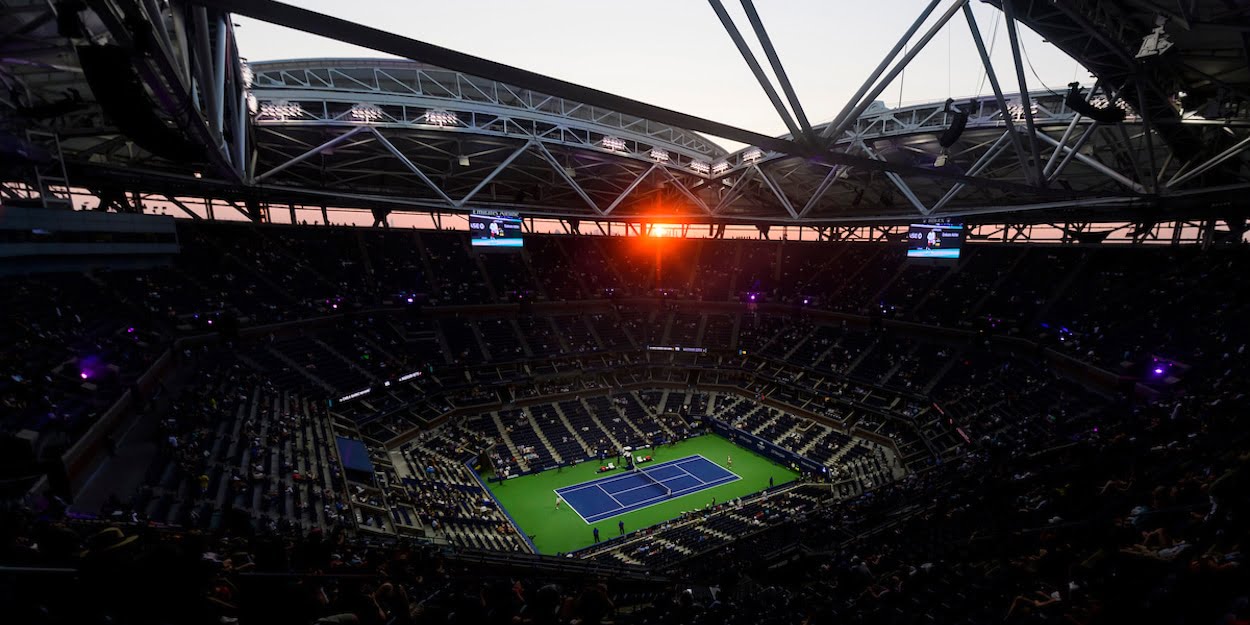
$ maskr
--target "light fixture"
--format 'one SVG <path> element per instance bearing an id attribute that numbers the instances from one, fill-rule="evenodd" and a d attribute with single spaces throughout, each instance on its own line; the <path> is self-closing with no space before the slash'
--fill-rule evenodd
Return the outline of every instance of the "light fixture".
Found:
<path id="1" fill-rule="evenodd" d="M 259 108 L 259 104 L 257 99 L 255 95 L 251 93 L 248 93 L 246 99 L 247 107 L 250 114 L 254 115 L 258 113 Z"/>
<path id="2" fill-rule="evenodd" d="M 240 59 L 240 72 L 243 85 L 246 90 L 252 86 L 254 79 L 254 73 L 248 62 L 244 59 Z"/>
<path id="3" fill-rule="evenodd" d="M 383 113 L 381 109 L 375 105 L 362 103 L 353 106 L 350 111 L 351 117 L 356 121 L 369 123 L 377 121 L 383 117 Z"/>
<path id="4" fill-rule="evenodd" d="M 1065 99 L 1066 105 L 1076 113 L 1100 123 L 1109 125 L 1120 123 L 1127 117 L 1127 105 L 1123 100 L 1119 100 L 1114 104 L 1104 95 L 1099 95 L 1092 98 L 1087 102 L 1081 91 L 1079 83 L 1074 82 L 1069 84 L 1069 91 Z"/>
<path id="5" fill-rule="evenodd" d="M 757 148 L 752 148 L 744 153 L 742 159 L 745 162 L 753 162 L 757 161 L 761 159 L 763 155 L 761 150 Z"/>
<path id="6" fill-rule="evenodd" d="M 609 136 L 605 136 L 601 142 L 604 147 L 610 150 L 621 151 L 626 150 L 626 144 L 625 140 L 617 137 Z"/>
<path id="7" fill-rule="evenodd" d="M 1174 45 L 1167 34 L 1164 29 L 1169 17 L 1158 15 L 1155 21 L 1156 27 L 1143 38 L 1142 44 L 1135 56 L 1136 59 L 1140 59 L 1150 56 L 1157 56 L 1163 54 Z"/>
<path id="8" fill-rule="evenodd" d="M 1008 103 L 1008 112 L 1014 121 L 1020 121 L 1025 118 L 1024 105 L 1019 101 Z M 1034 115 L 1038 112 L 1038 106 L 1034 103 L 1030 103 L 1030 113 Z"/>
<path id="9" fill-rule="evenodd" d="M 730 169 L 729 163 L 725 161 L 719 161 L 712 166 L 712 174 L 718 175 L 727 171 Z"/>
<path id="10" fill-rule="evenodd" d="M 297 102 L 292 102 L 284 100 L 273 101 L 265 102 L 260 105 L 260 116 L 269 118 L 282 119 L 296 118 L 303 115 L 303 110 L 301 105 Z"/>
<path id="11" fill-rule="evenodd" d="M 690 163 L 690 168 L 696 172 L 703 174 L 707 174 L 711 170 L 711 166 L 705 161 L 695 160 Z"/>
<path id="12" fill-rule="evenodd" d="M 562 168 L 564 172 L 569 178 L 576 178 L 576 169 L 570 166 L 566 166 Z"/>
<path id="13" fill-rule="evenodd" d="M 944 147 L 934 162 L 934 167 L 942 167 L 946 165 L 948 160 L 949 154 L 948 150 Z"/>
<path id="14" fill-rule="evenodd" d="M 468 156 L 462 154 L 458 156 L 458 162 L 461 167 L 468 167 L 470 164 L 470 160 Z"/>
<path id="15" fill-rule="evenodd" d="M 452 126 L 458 123 L 458 116 L 453 112 L 437 109 L 433 109 L 426 112 L 425 119 L 427 123 L 438 126 Z"/>
<path id="16" fill-rule="evenodd" d="M 670 155 L 668 151 L 654 147 L 649 153 L 650 157 L 658 162 L 666 162 L 670 160 Z"/>

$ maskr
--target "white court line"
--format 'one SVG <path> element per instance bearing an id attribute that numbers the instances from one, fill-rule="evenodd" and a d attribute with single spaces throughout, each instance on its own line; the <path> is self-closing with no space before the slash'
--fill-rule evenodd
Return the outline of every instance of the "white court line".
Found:
<path id="1" fill-rule="evenodd" d="M 625 505 L 613 496 L 613 493 L 610 493 L 600 485 L 597 485 L 601 491 L 611 499 L 621 508 L 628 507 Z"/>
<path id="2" fill-rule="evenodd" d="M 577 510 L 577 508 L 570 503 L 565 500 L 558 490 L 553 490 L 556 494 L 559 499 L 563 500 L 569 509 L 571 509 L 588 525 L 592 522 L 588 520 Z"/>
<path id="3" fill-rule="evenodd" d="M 681 466 L 677 464 L 677 468 L 687 475 L 694 478 L 701 483 L 705 482 L 701 478 L 686 470 Z"/>
<path id="4" fill-rule="evenodd" d="M 638 503 L 653 501 L 655 502 L 639 506 L 637 504 L 590 516 L 590 520 L 583 518 L 588 524 L 608 519 L 620 515 L 658 505 L 664 501 L 671 500 L 709 488 L 742 479 L 734 473 L 729 476 L 709 482 L 705 482 L 682 491 L 674 491 L 670 497 L 662 495 L 648 499 L 642 500 Z"/>
<path id="5" fill-rule="evenodd" d="M 587 525 L 611 518 L 623 514 L 643 509 L 702 490 L 742 479 L 739 475 L 723 467 L 700 454 L 693 455 L 659 464 L 640 470 L 645 473 L 666 466 L 673 465 L 700 482 L 700 484 L 681 491 L 673 491 L 670 496 L 660 495 L 625 507 L 600 485 L 635 476 L 633 472 L 627 474 L 567 487 L 553 491 L 558 495 L 597 486 L 621 507 L 614 510 L 592 515 L 588 518 L 584 516 L 573 506 L 569 505 Z M 725 472 L 726 476 L 707 482 L 685 469 L 680 465 L 698 460 L 699 458 Z M 662 483 L 675 478 L 666 480 L 656 480 Z M 639 506 L 645 502 L 653 502 Z"/>
<path id="6" fill-rule="evenodd" d="M 684 467 L 679 466 L 690 461 L 694 458 L 700 458 L 730 475 L 736 476 L 740 478 L 737 474 L 726 468 L 721 466 L 700 454 L 696 454 L 693 456 L 687 457 L 675 462 L 679 468 L 685 471 Z M 704 482 L 707 483 L 717 482 L 724 478 L 718 478 L 717 480 L 713 480 L 710 482 Z M 705 481 L 697 476 L 693 476 L 701 481 Z"/>
<path id="7" fill-rule="evenodd" d="M 609 496 L 616 494 L 621 494 L 635 490 L 654 486 L 658 485 L 656 483 L 648 482 L 643 485 L 622 490 L 623 491 L 616 491 L 613 493 L 609 493 Z M 662 484 L 669 480 L 658 480 L 659 483 Z"/>
<path id="8" fill-rule="evenodd" d="M 610 483 L 633 476 L 635 472 L 631 472 L 626 474 L 605 478 L 598 478 L 587 482 L 558 489 L 554 492 L 561 493 L 565 493 L 574 492 L 586 488 Z M 696 457 L 703 457 L 697 454 L 696 455 L 687 457 L 658 464 L 643 470 L 644 472 L 655 469 L 691 460 Z"/>
<path id="9" fill-rule="evenodd" d="M 696 453 L 696 456 L 724 470 L 729 475 L 710 481 L 705 481 L 691 473 L 691 477 L 697 479 L 702 483 L 680 491 L 675 491 L 669 496 L 662 495 L 648 499 L 642 500 L 635 504 L 612 511 L 591 515 L 589 519 L 583 518 L 589 524 L 608 519 L 620 515 L 658 505 L 664 501 L 671 500 L 706 489 L 740 480 L 741 476 L 729 471 L 700 455 Z M 690 457 L 673 463 L 687 462 L 695 457 Z M 638 503 L 654 502 L 639 506 Z"/>

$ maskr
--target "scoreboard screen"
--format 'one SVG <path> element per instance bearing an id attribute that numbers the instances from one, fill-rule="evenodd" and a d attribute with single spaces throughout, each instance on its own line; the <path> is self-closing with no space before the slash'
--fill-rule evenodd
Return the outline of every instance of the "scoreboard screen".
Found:
<path id="1" fill-rule="evenodd" d="M 514 214 L 471 213 L 469 217 L 469 224 L 472 248 L 519 248 L 523 246 L 521 217 Z"/>
<path id="2" fill-rule="evenodd" d="M 908 258 L 929 258 L 958 259 L 963 241 L 965 232 L 962 224 L 911 224 L 908 233 Z"/>

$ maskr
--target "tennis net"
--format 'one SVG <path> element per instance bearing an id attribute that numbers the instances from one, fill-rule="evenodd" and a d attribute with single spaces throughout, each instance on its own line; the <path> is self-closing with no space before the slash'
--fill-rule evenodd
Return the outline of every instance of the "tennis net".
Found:
<path id="1" fill-rule="evenodd" d="M 639 470 L 638 473 L 642 475 L 647 480 L 661 489 L 666 497 L 672 497 L 672 490 L 660 481 L 653 477 L 650 473 L 645 470 Z"/>

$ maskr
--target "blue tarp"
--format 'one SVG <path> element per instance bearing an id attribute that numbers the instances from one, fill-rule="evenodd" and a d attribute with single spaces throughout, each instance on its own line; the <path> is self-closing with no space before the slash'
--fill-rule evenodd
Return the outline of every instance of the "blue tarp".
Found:
<path id="1" fill-rule="evenodd" d="M 364 472 L 372 475 L 374 467 L 371 461 L 366 447 L 363 441 L 350 439 L 342 437 L 336 437 L 336 441 L 345 470 Z"/>

